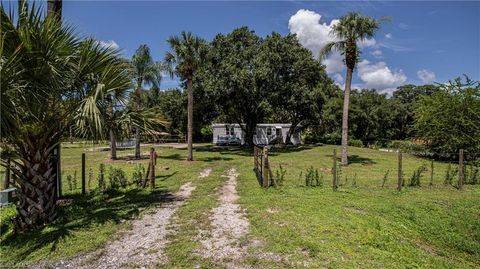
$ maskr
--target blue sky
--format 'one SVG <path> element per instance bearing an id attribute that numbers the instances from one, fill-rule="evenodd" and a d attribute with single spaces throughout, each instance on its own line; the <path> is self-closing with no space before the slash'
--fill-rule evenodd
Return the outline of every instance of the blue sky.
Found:
<path id="1" fill-rule="evenodd" d="M 261 36 L 267 35 L 274 31 L 283 34 L 296 33 L 301 43 L 316 55 L 320 47 L 331 38 L 328 34 L 332 21 L 350 11 L 358 11 L 366 15 L 375 17 L 390 16 L 393 21 L 383 24 L 374 39 L 362 44 L 362 60 L 358 65 L 354 79 L 354 85 L 358 87 L 372 87 L 384 92 L 390 92 L 397 86 L 408 83 L 419 84 L 434 82 L 442 82 L 465 73 L 475 80 L 480 80 L 480 2 L 440 1 L 327 1 L 317 2 L 281 1 L 248 2 L 220 1 L 171 2 L 165 1 L 64 1 L 63 8 L 64 20 L 76 26 L 78 32 L 86 36 L 92 36 L 107 43 L 118 45 L 123 51 L 125 57 L 131 57 L 140 44 L 147 44 L 156 60 L 162 59 L 168 49 L 166 40 L 169 36 L 178 34 L 181 30 L 188 30 L 210 41 L 218 33 L 227 33 L 240 26 L 248 26 Z M 325 62 L 330 75 L 341 86 L 345 72 L 339 55 L 333 55 Z M 165 77 L 162 88 L 176 87 L 179 82 Z"/>

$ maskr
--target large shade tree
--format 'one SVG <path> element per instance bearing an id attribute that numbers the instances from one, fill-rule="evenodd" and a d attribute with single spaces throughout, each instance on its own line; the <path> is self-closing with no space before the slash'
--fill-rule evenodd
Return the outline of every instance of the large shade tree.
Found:
<path id="1" fill-rule="evenodd" d="M 80 135 L 99 136 L 106 130 L 103 114 L 97 103 L 110 93 L 121 91 L 130 85 L 129 77 L 124 75 L 126 69 L 125 62 L 120 59 L 117 51 L 103 47 L 97 42 L 91 39 L 79 39 L 71 27 L 63 25 L 55 16 L 42 17 L 42 11 L 32 4 L 31 9 L 25 2 L 19 1 L 18 22 L 1 7 L 0 11 L 1 31 L 0 47 L 1 57 L 0 64 L 1 86 L 1 127 L 0 134 L 3 143 L 13 147 L 19 158 L 12 161 L 15 165 L 12 171 L 16 178 L 19 200 L 17 204 L 18 213 L 14 220 L 16 230 L 20 232 L 41 226 L 54 220 L 57 215 L 55 172 L 51 160 L 53 150 L 58 144 L 62 135 L 74 124 Z"/>
<path id="2" fill-rule="evenodd" d="M 206 42 L 202 38 L 195 36 L 189 32 L 182 31 L 180 36 L 172 36 L 167 41 L 170 46 L 171 51 L 166 53 L 165 58 L 165 62 L 171 74 L 175 74 L 187 83 L 187 97 L 188 101 L 187 110 L 187 136 L 188 150 L 187 161 L 193 161 L 192 137 L 193 129 L 193 82 L 196 70 L 204 63 L 206 56 Z"/>
<path id="3" fill-rule="evenodd" d="M 377 20 L 360 14 L 355 11 L 341 17 L 338 23 L 334 24 L 332 30 L 332 34 L 336 40 L 328 43 L 321 51 L 321 56 L 327 56 L 331 51 L 336 50 L 340 52 L 344 57 L 344 62 L 347 68 L 344 98 L 342 122 L 342 148 L 341 161 L 342 165 L 348 165 L 348 120 L 350 93 L 351 88 L 352 76 L 355 66 L 359 62 L 360 51 L 357 43 L 369 38 L 373 38 L 383 19 Z"/>

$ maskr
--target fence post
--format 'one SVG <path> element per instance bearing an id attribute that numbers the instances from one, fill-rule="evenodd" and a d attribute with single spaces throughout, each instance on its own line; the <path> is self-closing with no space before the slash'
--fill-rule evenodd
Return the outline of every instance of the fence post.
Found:
<path id="1" fill-rule="evenodd" d="M 333 191 L 336 191 L 337 189 L 337 158 L 336 149 L 334 149 L 333 152 L 333 163 L 332 172 L 333 176 L 332 181 L 332 185 Z"/>
<path id="2" fill-rule="evenodd" d="M 458 167 L 459 175 L 458 188 L 461 189 L 463 188 L 464 180 L 464 151 L 465 150 L 461 149 L 459 151 L 459 169 Z"/>
<path id="3" fill-rule="evenodd" d="M 263 159 L 262 176 L 262 186 L 264 187 L 268 187 L 269 170 L 268 163 L 268 146 L 265 146 L 263 149 Z"/>
<path id="4" fill-rule="evenodd" d="M 6 161 L 5 176 L 4 189 L 8 189 L 10 186 L 10 164 L 11 162 L 9 157 Z"/>
<path id="5" fill-rule="evenodd" d="M 82 194 L 85 194 L 86 193 L 85 182 L 85 153 L 82 153 L 82 161 L 81 174 Z"/>
<path id="6" fill-rule="evenodd" d="M 398 181 L 397 190 L 400 191 L 401 191 L 403 183 L 403 179 L 402 164 L 402 153 L 400 149 L 398 152 Z"/>
<path id="7" fill-rule="evenodd" d="M 155 163 L 156 165 L 155 156 L 155 149 L 152 147 L 150 150 L 150 164 L 151 166 L 149 178 L 150 178 L 150 188 L 153 190 L 155 187 Z"/>

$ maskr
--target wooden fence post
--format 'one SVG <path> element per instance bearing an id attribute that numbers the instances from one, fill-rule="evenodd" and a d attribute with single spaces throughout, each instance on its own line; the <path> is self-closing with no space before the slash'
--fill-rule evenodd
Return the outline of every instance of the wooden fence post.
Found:
<path id="1" fill-rule="evenodd" d="M 458 188 L 461 189 L 463 188 L 464 180 L 464 151 L 465 150 L 461 149 L 459 151 L 459 166 L 458 170 L 459 174 Z"/>
<path id="2" fill-rule="evenodd" d="M 262 186 L 264 187 L 268 187 L 268 185 L 269 179 L 268 181 L 269 176 L 268 157 L 268 146 L 265 146 L 263 149 L 263 158 L 262 177 Z"/>
<path id="3" fill-rule="evenodd" d="M 332 185 L 333 191 L 336 191 L 338 186 L 337 185 L 337 158 L 336 149 L 334 149 L 333 152 L 333 163 L 332 172 L 333 176 L 332 181 Z"/>
<path id="4" fill-rule="evenodd" d="M 8 189 L 10 186 L 10 164 L 11 162 L 9 157 L 6 161 L 5 176 L 4 189 Z"/>
<path id="5" fill-rule="evenodd" d="M 82 159 L 81 176 L 82 192 L 82 194 L 84 194 L 86 193 L 85 170 L 85 153 L 82 153 Z"/>
<path id="6" fill-rule="evenodd" d="M 403 179 L 402 162 L 402 153 L 400 149 L 398 152 L 398 181 L 397 190 L 400 191 L 401 191 L 403 183 Z"/>
<path id="7" fill-rule="evenodd" d="M 151 166 L 149 178 L 150 178 L 150 188 L 153 190 L 155 187 L 155 172 L 156 156 L 155 149 L 152 147 L 150 150 L 150 166 Z"/>

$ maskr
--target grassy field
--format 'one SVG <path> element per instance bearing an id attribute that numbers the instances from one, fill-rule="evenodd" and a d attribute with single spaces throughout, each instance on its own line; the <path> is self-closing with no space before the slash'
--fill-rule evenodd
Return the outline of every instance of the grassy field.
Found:
<path id="1" fill-rule="evenodd" d="M 428 170 L 423 177 L 420 187 L 405 187 L 400 193 L 396 191 L 397 154 L 368 149 L 350 147 L 351 164 L 341 171 L 340 188 L 334 193 L 331 187 L 332 146 L 304 147 L 272 150 L 270 161 L 274 172 L 281 165 L 286 170 L 284 186 L 277 188 L 261 189 L 255 177 L 251 153 L 240 149 L 234 150 L 214 151 L 207 145 L 197 145 L 194 154 L 196 162 L 185 162 L 186 149 L 156 147 L 159 155 L 155 193 L 175 191 L 184 183 L 190 181 L 197 187 L 189 201 L 176 212 L 178 232 L 166 247 L 169 263 L 167 267 L 183 268 L 220 266 L 195 254 L 200 245 L 196 239 L 199 231 L 209 228 L 209 213 L 217 204 L 216 190 L 227 180 L 222 176 L 229 167 L 235 167 L 239 173 L 238 182 L 239 202 L 244 209 L 251 224 L 247 242 L 255 240 L 262 243 L 249 248 L 250 254 L 245 265 L 267 268 L 291 267 L 334 268 L 363 268 L 367 267 L 404 268 L 480 268 L 480 186 L 466 185 L 462 191 L 443 184 L 447 164 L 436 162 L 433 186 L 429 186 L 430 178 Z M 113 163 L 108 160 L 109 152 L 88 151 L 76 144 L 65 144 L 63 148 L 62 165 L 64 178 L 77 172 L 77 189 L 70 193 L 64 181 L 67 198 L 73 199 L 72 205 L 62 207 L 63 214 L 54 224 L 42 230 L 22 235 L 14 235 L 7 220 L 15 214 L 13 206 L 1 209 L 1 241 L 0 254 L 4 264 L 33 263 L 42 259 L 55 260 L 98 248 L 106 241 L 121 235 L 121 231 L 128 228 L 128 221 L 159 200 L 149 190 L 132 187 L 116 192 L 101 194 L 93 190 L 86 196 L 80 196 L 80 159 L 82 151 L 87 153 L 87 172 L 91 168 L 93 172 L 92 189 L 97 186 L 96 178 L 99 163 L 121 167 L 130 178 L 136 163 L 127 159 L 133 154 L 132 150 L 118 151 L 121 159 Z M 404 159 L 404 172 L 407 183 L 413 172 L 422 165 L 430 168 L 430 161 L 406 155 Z M 322 179 L 322 187 L 305 187 L 304 175 L 310 166 L 318 170 Z M 206 178 L 198 179 L 198 173 L 206 168 L 213 168 L 212 174 Z M 277 259 L 263 258 L 257 253 L 272 253 Z M 386 171 L 389 171 L 385 186 L 381 187 Z M 146 164 L 147 159 L 138 162 Z M 145 146 L 143 154 L 149 150 Z"/>

